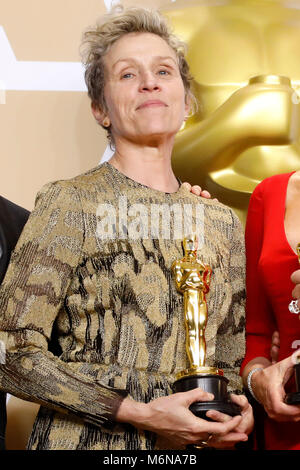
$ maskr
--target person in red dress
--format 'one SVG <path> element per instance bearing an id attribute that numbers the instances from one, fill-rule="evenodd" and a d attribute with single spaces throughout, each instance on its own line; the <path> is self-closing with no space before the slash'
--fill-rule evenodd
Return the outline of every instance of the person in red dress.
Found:
<path id="1" fill-rule="evenodd" d="M 246 322 L 246 355 L 242 364 L 241 371 L 244 383 L 256 400 L 264 407 L 266 414 L 264 421 L 264 437 L 266 449 L 300 449 L 300 405 L 288 405 L 284 402 L 285 394 L 296 390 L 294 380 L 293 367 L 300 357 L 300 316 L 288 310 L 293 295 L 298 298 L 299 285 L 295 287 L 294 282 L 298 282 L 299 264 L 296 248 L 300 240 L 300 171 L 291 173 L 278 175 L 266 179 L 258 185 L 251 196 L 246 225 L 247 287 Z M 272 363 L 270 356 L 270 345 L 274 330 L 279 331 L 280 343 L 277 363 Z"/>

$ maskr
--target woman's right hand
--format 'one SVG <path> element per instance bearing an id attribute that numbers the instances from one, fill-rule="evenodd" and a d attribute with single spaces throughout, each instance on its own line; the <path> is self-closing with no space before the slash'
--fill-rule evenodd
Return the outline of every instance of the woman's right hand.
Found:
<path id="1" fill-rule="evenodd" d="M 251 385 L 256 398 L 264 407 L 269 417 L 277 421 L 291 421 L 296 422 L 300 421 L 300 406 L 288 405 L 284 402 L 284 400 L 286 393 L 284 388 L 286 383 L 291 377 L 294 371 L 293 367 L 297 362 L 297 355 L 298 357 L 300 352 L 298 349 L 294 354 L 283 360 L 253 373 L 251 380 Z"/>
<path id="2" fill-rule="evenodd" d="M 178 393 L 168 396 L 155 399 L 147 404 L 136 402 L 128 398 L 122 401 L 115 419 L 119 422 L 127 422 L 138 428 L 151 431 L 162 436 L 176 445 L 183 446 L 191 444 L 199 444 L 203 441 L 207 441 L 210 435 L 217 435 L 218 447 L 221 448 L 232 447 L 238 442 L 247 440 L 247 433 L 233 431 L 238 427 L 242 419 L 241 415 L 229 419 L 225 422 L 215 422 L 195 417 L 189 408 L 192 403 L 198 401 L 211 401 L 214 396 L 198 388 L 187 392 Z M 230 440 L 225 438 L 230 434 Z"/>

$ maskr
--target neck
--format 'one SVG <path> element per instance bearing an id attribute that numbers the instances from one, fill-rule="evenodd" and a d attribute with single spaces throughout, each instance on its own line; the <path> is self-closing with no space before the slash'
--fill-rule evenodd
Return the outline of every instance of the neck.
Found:
<path id="1" fill-rule="evenodd" d="M 122 173 L 134 180 L 153 189 L 169 193 L 177 191 L 179 184 L 173 172 L 171 164 L 171 157 L 173 145 L 173 140 L 156 145 L 138 145 L 132 142 L 126 142 L 121 139 L 115 139 L 116 150 L 109 162 Z"/>

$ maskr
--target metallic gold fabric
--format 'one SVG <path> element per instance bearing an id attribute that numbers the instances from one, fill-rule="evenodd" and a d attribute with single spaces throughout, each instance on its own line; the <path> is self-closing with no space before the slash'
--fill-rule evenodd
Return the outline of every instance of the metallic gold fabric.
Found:
<path id="1" fill-rule="evenodd" d="M 162 445 L 153 433 L 137 431 L 131 426 L 114 423 L 114 416 L 121 400 L 128 392 L 133 399 L 145 402 L 170 393 L 177 372 L 186 366 L 185 331 L 182 313 L 182 296 L 176 291 L 171 272 L 172 262 L 183 255 L 181 240 L 157 239 L 123 239 L 101 240 L 96 236 L 97 222 L 96 212 L 99 204 L 110 203 L 117 208 L 119 195 L 127 195 L 128 204 L 141 203 L 148 208 L 154 203 L 160 204 L 187 203 L 204 205 L 204 245 L 201 249 L 201 258 L 213 268 L 213 274 L 208 302 L 208 321 L 206 330 L 207 350 L 207 364 L 222 368 L 230 381 L 230 390 L 242 389 L 238 370 L 244 354 L 244 252 L 242 228 L 232 210 L 215 201 L 202 199 L 192 194 L 183 185 L 176 193 L 168 194 L 144 186 L 126 177 L 108 163 L 104 163 L 77 178 L 46 184 L 38 194 L 35 207 L 12 255 L 11 262 L 0 290 L 0 339 L 6 344 L 6 364 L 0 367 L 0 387 L 8 392 L 42 405 L 29 443 L 28 449 L 147 449 L 158 448 Z M 57 356 L 48 351 L 48 342 L 52 335 L 52 343 L 57 342 Z"/>

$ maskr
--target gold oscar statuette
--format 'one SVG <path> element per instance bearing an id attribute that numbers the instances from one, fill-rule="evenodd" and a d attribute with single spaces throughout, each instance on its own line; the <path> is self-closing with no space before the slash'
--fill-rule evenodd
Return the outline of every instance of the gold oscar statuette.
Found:
<path id="1" fill-rule="evenodd" d="M 222 369 L 206 366 L 206 351 L 205 330 L 207 323 L 208 313 L 207 308 L 206 295 L 209 291 L 212 270 L 210 266 L 203 264 L 197 257 L 197 253 L 198 243 L 196 235 L 192 235 L 183 239 L 184 256 L 182 259 L 174 261 L 171 268 L 174 276 L 176 288 L 183 296 L 183 305 L 186 334 L 186 350 L 189 366 L 188 368 L 178 373 L 173 388 L 175 393 L 187 391 L 198 387 L 214 395 L 214 400 L 205 402 L 195 402 L 190 406 L 190 410 L 197 416 L 201 418 L 207 419 L 206 412 L 211 409 L 217 410 L 232 416 L 240 414 L 240 408 L 229 400 L 227 389 L 228 379 L 224 377 Z"/>
<path id="2" fill-rule="evenodd" d="M 294 366 L 294 372 L 296 387 L 296 392 L 292 392 L 287 394 L 285 398 L 285 402 L 288 404 L 295 405 L 299 405 L 300 403 L 300 365 L 299 356 L 297 360 L 298 361 Z M 299 264 L 300 266 L 300 243 L 298 243 L 297 248 L 297 252 Z M 298 311 L 297 313 L 299 313 L 299 309 Z M 296 313 L 296 311 L 292 312 Z M 300 320 L 300 316 L 299 314 L 299 318 Z"/>

